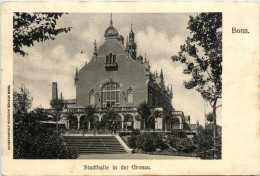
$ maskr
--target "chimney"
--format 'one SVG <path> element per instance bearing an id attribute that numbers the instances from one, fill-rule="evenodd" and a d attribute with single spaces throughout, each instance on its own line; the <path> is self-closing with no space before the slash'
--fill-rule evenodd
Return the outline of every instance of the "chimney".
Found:
<path id="1" fill-rule="evenodd" d="M 53 101 L 54 99 L 58 99 L 58 95 L 57 82 L 52 82 L 52 97 Z"/>

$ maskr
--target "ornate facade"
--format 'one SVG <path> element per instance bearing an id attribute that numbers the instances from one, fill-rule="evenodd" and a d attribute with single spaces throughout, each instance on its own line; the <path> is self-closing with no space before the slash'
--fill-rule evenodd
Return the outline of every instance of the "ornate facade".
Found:
<path id="1" fill-rule="evenodd" d="M 66 100 L 67 110 L 74 112 L 78 115 L 78 128 L 80 128 L 80 118 L 85 115 L 84 112 L 84 108 L 89 105 L 94 106 L 98 109 L 96 115 L 96 121 L 102 122 L 102 117 L 108 108 L 112 108 L 119 113 L 122 129 L 126 128 L 123 124 L 127 124 L 133 128 L 138 129 L 143 128 L 139 121 L 134 118 L 138 115 L 137 108 L 139 104 L 145 101 L 152 107 L 156 109 L 162 110 L 162 109 L 170 111 L 174 117 L 174 109 L 171 104 L 173 94 L 172 87 L 165 84 L 163 70 L 161 70 L 159 74 L 156 72 L 152 73 L 148 58 L 146 58 L 146 53 L 143 57 L 140 53 L 137 58 L 137 45 L 135 41 L 135 34 L 132 28 L 132 25 L 128 36 L 124 44 L 124 37 L 118 33 L 117 29 L 113 26 L 112 15 L 111 16 L 110 24 L 104 34 L 105 40 L 103 44 L 98 47 L 95 41 L 93 56 L 90 62 L 80 69 L 76 69 L 75 77 L 76 95 L 76 99 L 72 100 Z M 185 122 L 183 113 L 180 113 L 177 118 L 179 119 L 176 125 L 176 121 L 168 121 L 166 125 L 162 118 L 158 118 L 155 125 L 155 129 L 182 129 Z M 132 117 L 128 119 L 129 123 L 122 123 L 127 121 L 125 117 L 126 113 Z M 57 92 L 57 84 L 53 83 L 53 90 Z M 54 99 L 57 93 L 53 92 Z M 88 128 L 92 128 L 90 124 Z"/>

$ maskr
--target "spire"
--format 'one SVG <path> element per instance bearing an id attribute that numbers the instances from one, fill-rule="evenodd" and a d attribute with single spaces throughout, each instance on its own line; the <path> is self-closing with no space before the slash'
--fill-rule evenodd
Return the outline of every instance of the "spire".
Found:
<path id="1" fill-rule="evenodd" d="M 135 34 L 134 33 L 132 28 L 133 24 L 131 22 L 131 29 L 129 35 L 129 39 L 130 43 L 132 41 L 134 41 Z"/>
<path id="2" fill-rule="evenodd" d="M 155 76 L 158 77 L 158 74 L 156 69 L 156 73 Z"/>
<path id="3" fill-rule="evenodd" d="M 161 67 L 160 79 L 160 83 L 161 87 L 165 88 L 164 80 L 162 68 Z"/>
<path id="4" fill-rule="evenodd" d="M 132 59 L 136 60 L 136 52 L 137 46 L 134 40 L 135 36 L 135 35 L 132 28 L 132 22 L 131 24 L 131 29 L 129 35 L 129 43 L 128 43 L 130 55 L 131 55 Z"/>
<path id="5" fill-rule="evenodd" d="M 63 100 L 63 96 L 61 91 L 60 98 L 62 100 Z"/>
<path id="6" fill-rule="evenodd" d="M 94 46 L 94 53 L 93 53 L 96 57 L 98 55 L 97 50 L 96 40 L 95 39 Z"/>
<path id="7" fill-rule="evenodd" d="M 130 33 L 133 33 L 132 26 L 133 24 L 131 22 L 131 28 Z"/>
<path id="8" fill-rule="evenodd" d="M 111 27 L 113 27 L 112 14 L 111 12 L 110 26 Z"/>
<path id="9" fill-rule="evenodd" d="M 126 47 L 125 51 L 128 52 L 129 52 L 128 37 L 127 35 L 126 46 Z"/>
<path id="10" fill-rule="evenodd" d="M 146 52 L 145 55 L 145 64 L 147 62 L 146 57 Z"/>
<path id="11" fill-rule="evenodd" d="M 171 85 L 171 94 L 172 92 L 172 83 Z"/>
<path id="12" fill-rule="evenodd" d="M 76 67 L 75 80 L 75 86 L 77 82 L 79 80 L 78 75 L 78 68 Z"/>

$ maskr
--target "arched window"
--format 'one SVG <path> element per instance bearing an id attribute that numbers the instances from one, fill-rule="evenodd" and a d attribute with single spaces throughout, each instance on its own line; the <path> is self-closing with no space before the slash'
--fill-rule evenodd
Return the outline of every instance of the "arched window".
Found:
<path id="1" fill-rule="evenodd" d="M 104 84 L 102 87 L 101 91 L 102 107 L 107 107 L 118 106 L 120 103 L 119 98 L 120 100 L 120 88 L 119 84 L 118 84 L 114 82 L 111 82 Z"/>
<path id="2" fill-rule="evenodd" d="M 90 101 L 90 105 L 95 105 L 95 94 L 92 90 L 92 92 L 90 92 L 90 96 L 89 101 Z"/>
<path id="3" fill-rule="evenodd" d="M 127 102 L 131 104 L 133 103 L 133 90 L 131 89 L 129 89 L 127 93 Z"/>

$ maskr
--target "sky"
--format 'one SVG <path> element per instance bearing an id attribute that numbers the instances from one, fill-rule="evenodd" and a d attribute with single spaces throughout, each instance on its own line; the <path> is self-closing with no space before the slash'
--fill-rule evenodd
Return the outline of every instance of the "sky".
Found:
<path id="1" fill-rule="evenodd" d="M 104 34 L 105 30 L 109 25 L 110 19 L 110 14 L 106 13 L 74 13 L 63 15 L 57 22 L 57 27 L 73 27 L 70 32 L 57 35 L 55 40 L 49 40 L 35 44 L 31 47 L 22 47 L 29 54 L 24 57 L 14 52 L 14 90 L 17 90 L 22 84 L 28 89 L 33 100 L 32 108 L 40 106 L 46 108 L 50 107 L 49 103 L 51 98 L 51 86 L 52 82 L 58 82 L 58 92 L 62 92 L 64 99 L 75 99 L 76 95 L 76 90 L 74 84 L 74 79 L 76 67 L 80 69 L 92 58 L 94 47 L 93 43 L 96 40 L 98 48 L 105 40 Z M 202 126 L 205 122 L 205 113 L 210 112 L 211 108 L 202 98 L 200 94 L 194 90 L 185 89 L 182 82 L 189 79 L 189 76 L 183 74 L 183 66 L 179 63 L 175 63 L 170 59 L 172 55 L 177 55 L 180 50 L 180 45 L 184 44 L 186 39 L 190 34 L 187 26 L 190 15 L 194 16 L 197 14 L 179 13 L 166 14 L 162 13 L 152 14 L 143 13 L 135 14 L 121 14 L 113 13 L 113 25 L 122 36 L 126 39 L 130 31 L 131 23 L 133 24 L 133 30 L 135 34 L 135 40 L 137 44 L 137 55 L 146 55 L 150 62 L 152 71 L 163 69 L 164 76 L 166 84 L 172 85 L 173 89 L 173 94 L 172 105 L 177 110 L 183 111 L 185 115 L 191 115 L 191 123 L 196 123 L 197 119 Z M 217 123 L 221 125 L 221 107 L 217 112 Z"/>

